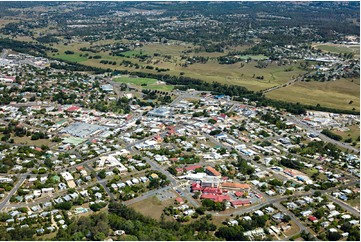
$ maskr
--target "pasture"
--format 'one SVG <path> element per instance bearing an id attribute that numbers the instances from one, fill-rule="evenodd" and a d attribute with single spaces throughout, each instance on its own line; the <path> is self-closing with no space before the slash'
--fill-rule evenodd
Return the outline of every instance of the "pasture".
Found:
<path id="1" fill-rule="evenodd" d="M 354 81 L 347 79 L 340 79 L 340 80 L 325 82 L 298 82 L 293 85 L 278 89 L 273 91 L 266 94 L 266 97 L 273 99 L 281 100 L 296 103 L 298 102 L 304 104 L 315 105 L 320 104 L 321 106 L 340 109 L 347 110 L 352 110 L 353 108 L 358 111 L 360 110 L 360 85 L 358 81 Z"/>

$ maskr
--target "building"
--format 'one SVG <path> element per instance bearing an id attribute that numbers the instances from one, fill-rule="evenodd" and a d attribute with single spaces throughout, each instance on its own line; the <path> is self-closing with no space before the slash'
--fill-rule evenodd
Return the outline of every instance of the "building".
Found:
<path id="1" fill-rule="evenodd" d="M 223 182 L 221 185 L 222 188 L 229 189 L 234 189 L 249 190 L 251 188 L 250 185 L 246 184 L 239 183 L 227 182 Z"/>
<path id="2" fill-rule="evenodd" d="M 206 173 L 211 176 L 215 176 L 220 178 L 221 177 L 221 173 L 217 171 L 217 170 L 210 166 L 207 166 L 206 169 Z"/>
<path id="3" fill-rule="evenodd" d="M 247 206 L 253 203 L 249 200 L 247 199 L 244 200 L 239 200 L 231 201 L 231 205 L 235 208 L 237 208 L 241 206 Z"/>

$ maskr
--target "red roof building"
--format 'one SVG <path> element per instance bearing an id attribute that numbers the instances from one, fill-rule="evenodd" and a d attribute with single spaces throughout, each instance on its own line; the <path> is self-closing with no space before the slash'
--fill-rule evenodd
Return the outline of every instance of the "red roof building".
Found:
<path id="1" fill-rule="evenodd" d="M 202 194 L 201 197 L 201 199 L 208 199 L 212 200 L 216 202 L 223 202 L 224 200 L 229 201 L 232 199 L 227 195 L 223 195 L 211 194 Z"/>
<path id="2" fill-rule="evenodd" d="M 202 189 L 201 185 L 197 183 L 193 183 L 192 185 L 192 189 L 193 193 L 195 191 L 202 191 Z"/>
<path id="3" fill-rule="evenodd" d="M 78 111 L 82 108 L 76 106 L 72 106 L 70 107 L 65 111 L 72 112 Z"/>
<path id="4" fill-rule="evenodd" d="M 251 204 L 252 202 L 249 200 L 234 200 L 236 201 L 231 201 L 231 205 L 236 208 L 236 207 L 243 206 L 247 206 Z"/>
<path id="5" fill-rule="evenodd" d="M 205 187 L 204 189 L 203 187 L 202 193 L 217 194 L 222 194 L 222 190 L 218 188 L 210 187 Z"/>
<path id="6" fill-rule="evenodd" d="M 237 197 L 241 197 L 245 194 L 243 192 L 237 191 L 239 192 L 235 192 L 235 194 Z"/>
<path id="7" fill-rule="evenodd" d="M 308 219 L 312 222 L 317 222 L 318 221 L 316 217 L 311 215 L 311 216 L 308 217 Z"/>
<path id="8" fill-rule="evenodd" d="M 177 203 L 182 204 L 184 203 L 183 199 L 180 197 L 178 197 L 175 199 Z"/>

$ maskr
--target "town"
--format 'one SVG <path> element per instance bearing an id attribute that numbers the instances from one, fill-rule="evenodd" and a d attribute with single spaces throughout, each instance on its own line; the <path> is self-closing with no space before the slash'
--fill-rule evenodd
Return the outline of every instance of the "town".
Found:
<path id="1" fill-rule="evenodd" d="M 0 2 L 0 241 L 39 240 L 153 241 L 157 240 L 202 241 L 224 240 L 237 241 L 360 241 L 360 21 L 359 2 L 156 2 L 61 2 Z"/>
<path id="2" fill-rule="evenodd" d="M 258 107 L 250 100 L 234 101 L 230 96 L 191 89 L 185 91 L 175 90 L 168 92 L 147 89 L 147 85 L 139 86 L 131 84 L 138 80 L 147 81 L 136 76 L 121 76 L 74 74 L 56 69 L 42 67 L 50 60 L 19 54 L 8 54 L 12 50 L 4 50 L 1 69 L 2 90 L 7 91 L 10 102 L 1 106 L 1 165 L 0 194 L 1 224 L 7 233 L 20 228 L 32 228 L 35 235 L 40 237 L 68 227 L 70 218 L 103 210 L 112 202 L 117 201 L 155 218 L 163 216 L 183 224 L 203 216 L 226 225 L 216 233 L 227 240 L 229 231 L 237 225 L 248 226 L 242 237 L 250 240 L 267 239 L 287 240 L 301 235 L 307 239 L 316 237 L 322 240 L 346 238 L 355 235 L 359 225 L 359 136 L 352 145 L 338 140 L 323 131 L 329 128 L 342 131 L 359 126 L 359 115 L 339 114 L 315 111 L 309 111 L 304 115 L 295 115 L 270 107 Z M 127 230 L 115 230 L 111 237 L 124 236 Z M 116 80 L 132 80 L 127 84 Z M 167 84 L 158 80 L 159 85 Z"/>

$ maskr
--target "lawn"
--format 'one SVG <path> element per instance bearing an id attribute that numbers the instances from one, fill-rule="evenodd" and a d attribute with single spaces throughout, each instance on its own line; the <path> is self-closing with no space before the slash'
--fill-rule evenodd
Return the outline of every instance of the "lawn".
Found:
<path id="1" fill-rule="evenodd" d="M 162 202 L 158 200 L 155 196 L 149 198 L 131 205 L 129 206 L 146 216 L 152 217 L 153 218 L 159 220 L 164 208 L 166 207 L 174 204 L 174 200 L 172 199 L 165 201 Z"/>
<path id="2" fill-rule="evenodd" d="M 296 84 L 275 90 L 266 94 L 267 98 L 282 100 L 296 103 L 297 102 L 304 104 L 315 105 L 319 104 L 322 106 L 346 110 L 352 110 L 353 108 L 358 111 L 360 110 L 360 85 L 356 82 L 352 82 L 352 80 L 346 79 L 335 80 L 337 81 L 323 82 L 297 82 Z M 350 105 L 350 101 L 353 101 Z"/>

